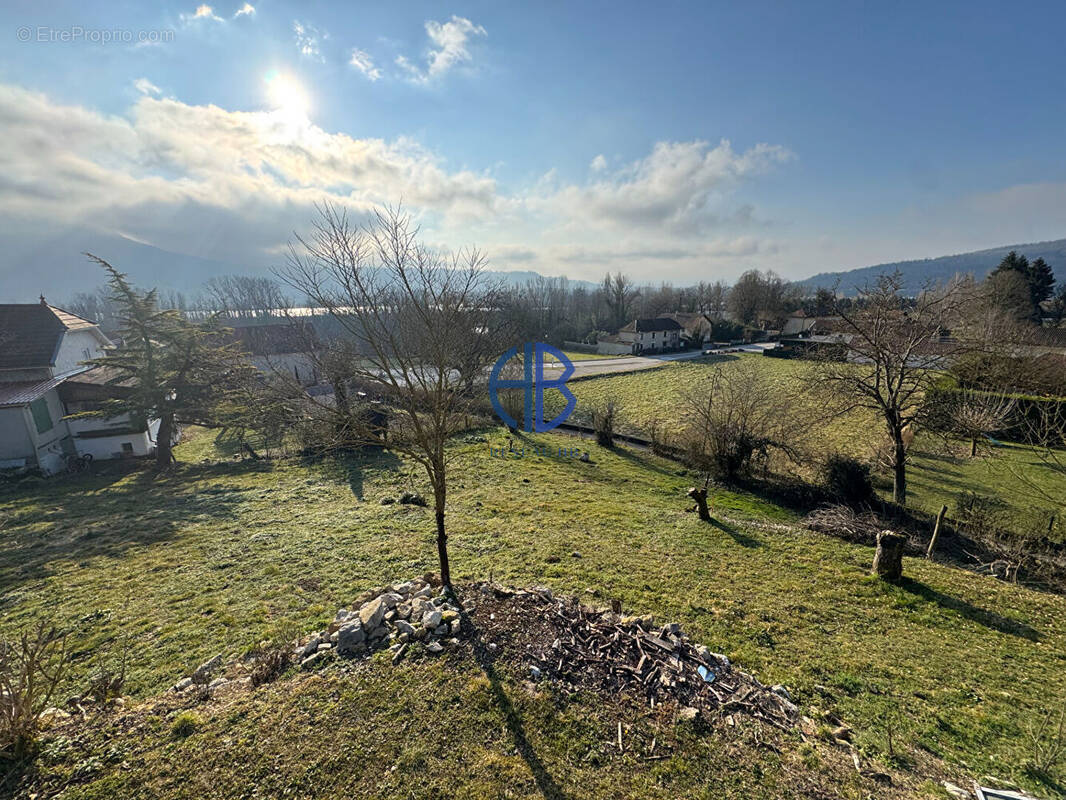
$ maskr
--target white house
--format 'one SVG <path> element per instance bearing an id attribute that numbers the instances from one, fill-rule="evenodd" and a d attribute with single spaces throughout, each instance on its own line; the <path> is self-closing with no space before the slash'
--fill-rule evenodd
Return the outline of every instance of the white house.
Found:
<path id="1" fill-rule="evenodd" d="M 620 341 L 631 345 L 631 352 L 635 354 L 671 351 L 679 349 L 682 326 L 676 320 L 666 317 L 636 319 L 620 329 L 617 335 Z"/>
<path id="2" fill-rule="evenodd" d="M 125 390 L 110 384 L 105 370 L 88 368 L 81 362 L 104 355 L 111 343 L 95 323 L 47 304 L 42 296 L 40 304 L 0 304 L 0 469 L 38 468 L 47 475 L 63 470 L 69 457 L 89 455 L 96 459 L 147 455 L 154 451 L 158 421 L 131 420 L 126 414 L 110 419 L 67 420 L 67 415 L 96 408 L 100 402 Z"/>

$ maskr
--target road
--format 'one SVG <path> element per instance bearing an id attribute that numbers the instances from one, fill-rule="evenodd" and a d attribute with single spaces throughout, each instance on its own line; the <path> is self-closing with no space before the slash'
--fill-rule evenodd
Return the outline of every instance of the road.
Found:
<path id="1" fill-rule="evenodd" d="M 733 352 L 753 352 L 760 353 L 764 350 L 775 345 L 771 343 L 742 345 L 721 350 L 710 350 L 665 354 L 654 356 L 631 356 L 579 361 L 573 362 L 575 369 L 572 378 L 577 378 L 607 374 L 636 371 L 657 367 L 667 362 L 690 360 L 706 355 Z M 562 366 L 556 363 L 544 367 L 545 376 L 550 379 L 558 375 L 562 370 Z"/>

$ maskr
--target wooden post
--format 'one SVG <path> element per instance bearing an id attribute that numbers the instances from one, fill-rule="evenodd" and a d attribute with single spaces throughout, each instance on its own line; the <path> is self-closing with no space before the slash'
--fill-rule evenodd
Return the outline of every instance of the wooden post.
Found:
<path id="1" fill-rule="evenodd" d="M 927 549 L 926 558 L 930 559 L 933 553 L 939 538 L 942 524 L 947 511 L 947 505 L 943 505 L 937 515 L 933 533 Z"/>
<path id="2" fill-rule="evenodd" d="M 871 572 L 884 580 L 894 581 L 902 578 L 902 558 L 906 537 L 895 532 L 884 530 L 877 535 L 877 548 Z"/>

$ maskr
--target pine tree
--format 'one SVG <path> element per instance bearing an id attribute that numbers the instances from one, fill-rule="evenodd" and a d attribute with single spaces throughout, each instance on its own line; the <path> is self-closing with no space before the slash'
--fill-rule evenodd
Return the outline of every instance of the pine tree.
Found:
<path id="1" fill-rule="evenodd" d="M 1050 266 L 1043 259 L 1038 257 L 1028 265 L 1027 276 L 1035 314 L 1039 320 L 1041 304 L 1053 296 L 1055 280 L 1054 274 Z"/>
<path id="2" fill-rule="evenodd" d="M 159 309 L 157 290 L 141 292 L 132 287 L 126 276 L 104 260 L 90 254 L 85 254 L 106 270 L 112 299 L 117 309 L 120 326 L 117 336 L 120 343 L 104 356 L 85 363 L 108 369 L 112 374 L 107 383 L 124 388 L 120 396 L 105 402 L 100 409 L 78 415 L 110 418 L 123 414 L 142 420 L 158 419 L 160 423 L 156 439 L 156 460 L 159 467 L 168 467 L 173 461 L 172 444 L 181 424 L 216 425 L 220 407 L 232 398 L 237 388 L 254 379 L 254 368 L 243 357 L 238 345 L 226 342 L 225 331 L 214 316 L 200 325 L 189 321 L 177 311 Z"/>

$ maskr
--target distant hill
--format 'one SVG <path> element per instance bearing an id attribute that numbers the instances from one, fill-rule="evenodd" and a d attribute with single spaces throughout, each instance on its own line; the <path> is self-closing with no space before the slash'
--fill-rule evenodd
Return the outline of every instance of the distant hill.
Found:
<path id="1" fill-rule="evenodd" d="M 838 290 L 853 295 L 857 289 L 873 281 L 878 275 L 898 271 L 903 275 L 906 291 L 910 293 L 919 291 L 928 280 L 943 281 L 958 273 L 972 273 L 978 278 L 984 278 L 1012 249 L 1032 260 L 1040 256 L 1051 265 L 1059 281 L 1066 281 L 1066 239 L 1025 244 L 1017 244 L 966 253 L 927 259 L 895 262 L 863 267 L 845 271 L 820 273 L 800 282 L 812 288 L 838 286 Z"/>
<path id="2" fill-rule="evenodd" d="M 62 304 L 78 293 L 91 290 L 104 283 L 104 273 L 82 254 L 90 252 L 108 261 L 129 276 L 136 286 L 183 292 L 191 298 L 198 294 L 207 280 L 214 276 L 228 274 L 269 276 L 271 267 L 281 263 L 281 256 L 275 262 L 235 263 L 176 253 L 121 236 L 85 230 L 69 230 L 32 235 L 13 229 L 0 232 L 0 302 L 33 302 L 43 293 L 50 302 Z M 488 271 L 488 277 L 501 279 L 506 285 L 521 285 L 539 275 L 532 271 Z M 571 280 L 571 285 L 594 286 L 589 282 Z"/>

